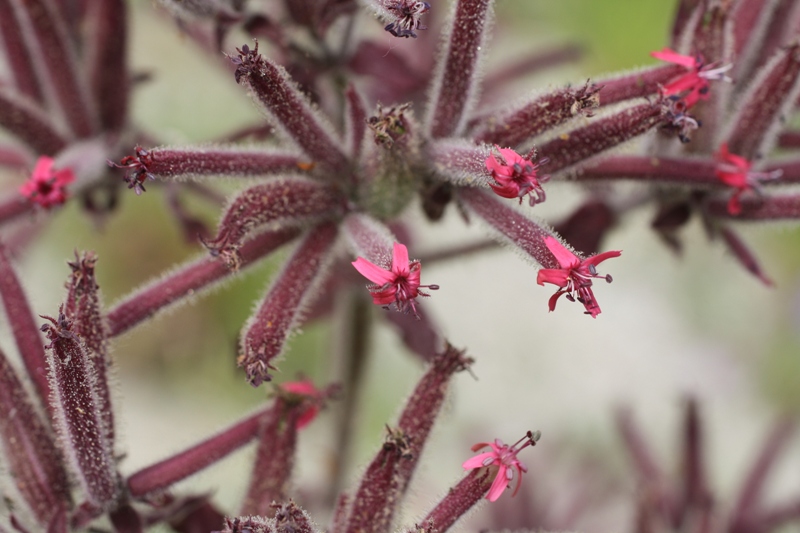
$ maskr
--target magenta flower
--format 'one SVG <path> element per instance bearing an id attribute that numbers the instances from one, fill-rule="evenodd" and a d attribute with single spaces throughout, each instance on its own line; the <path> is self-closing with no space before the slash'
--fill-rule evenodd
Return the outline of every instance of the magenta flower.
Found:
<path id="1" fill-rule="evenodd" d="M 749 190 L 760 196 L 760 183 L 765 180 L 778 179 L 782 174 L 782 170 L 778 169 L 771 172 L 756 172 L 750 170 L 752 163 L 745 158 L 729 152 L 727 142 L 720 147 L 716 155 L 717 165 L 715 171 L 717 176 L 724 184 L 737 189 L 731 197 L 726 208 L 731 215 L 739 215 L 742 209 L 740 199 L 741 195 Z"/>
<path id="2" fill-rule="evenodd" d="M 667 62 L 683 66 L 689 71 L 663 86 L 662 91 L 663 96 L 683 95 L 683 99 L 687 108 L 691 108 L 700 100 L 708 100 L 709 80 L 716 80 L 733 81 L 725 73 L 732 68 L 732 63 L 721 67 L 714 64 L 705 65 L 701 56 L 692 56 L 682 55 L 666 47 L 659 51 L 651 52 L 651 56 Z"/>
<path id="3" fill-rule="evenodd" d="M 307 398 L 310 400 L 307 405 L 300 414 L 296 426 L 298 430 L 303 428 L 313 421 L 320 410 L 320 403 L 324 397 L 324 393 L 317 388 L 310 379 L 303 379 L 299 381 L 287 382 L 280 385 L 280 389 L 285 392 L 294 395 Z"/>
<path id="4" fill-rule="evenodd" d="M 622 251 L 610 251 L 595 255 L 583 261 L 567 249 L 556 239 L 550 236 L 545 236 L 544 241 L 547 247 L 559 263 L 560 269 L 543 269 L 538 272 L 537 279 L 537 284 L 551 283 L 561 288 L 549 299 L 549 310 L 554 311 L 558 298 L 565 293 L 568 300 L 583 303 L 587 313 L 594 318 L 602 312 L 592 292 L 592 278 L 604 278 L 609 284 L 612 280 L 610 275 L 602 276 L 597 273 L 596 266 L 607 259 L 620 256 Z"/>
<path id="5" fill-rule="evenodd" d="M 464 469 L 474 469 L 496 465 L 498 470 L 494 480 L 486 496 L 489 501 L 495 502 L 514 479 L 514 469 L 517 473 L 517 481 L 512 497 L 517 493 L 521 484 L 522 474 L 527 472 L 525 465 L 518 460 L 517 455 L 521 450 L 529 446 L 534 446 L 541 436 L 540 431 L 534 432 L 528 431 L 525 437 L 510 446 L 504 444 L 499 438 L 492 443 L 478 443 L 471 447 L 474 452 L 489 446 L 492 450 L 475 456 L 461 464 Z"/>
<path id="6" fill-rule="evenodd" d="M 64 203 L 67 197 L 66 186 L 75 180 L 72 170 L 68 168 L 57 170 L 53 170 L 54 159 L 43 155 L 38 160 L 30 178 L 24 184 L 19 187 L 19 192 L 30 200 L 45 208 L 50 208 Z"/>
<path id="7" fill-rule="evenodd" d="M 421 267 L 419 261 L 409 261 L 407 246 L 399 243 L 394 243 L 391 270 L 386 270 L 361 257 L 352 263 L 358 272 L 376 285 L 369 288 L 374 304 L 388 306 L 395 305 L 398 310 L 406 313 L 410 310 L 417 316 L 415 301 L 418 296 L 428 297 L 429 295 L 419 290 L 420 287 L 437 290 L 439 285 L 420 285 L 420 275 Z"/>
<path id="8" fill-rule="evenodd" d="M 538 176 L 537 171 L 539 167 L 547 159 L 534 163 L 530 159 L 535 156 L 535 151 L 526 158 L 519 155 L 512 148 L 503 149 L 496 146 L 500 153 L 502 159 L 498 160 L 493 153 L 485 161 L 486 167 L 491 173 L 495 184 L 489 184 L 493 191 L 498 195 L 505 198 L 519 198 L 521 204 L 524 195 L 530 195 L 529 201 L 531 206 L 545 201 L 546 195 L 540 184 L 548 181 L 549 176 Z"/>

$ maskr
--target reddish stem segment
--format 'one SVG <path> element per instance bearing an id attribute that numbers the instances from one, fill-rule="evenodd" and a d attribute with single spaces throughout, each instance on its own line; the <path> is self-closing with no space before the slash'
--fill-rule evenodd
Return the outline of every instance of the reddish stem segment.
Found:
<path id="1" fill-rule="evenodd" d="M 759 198 L 746 198 L 741 200 L 741 212 L 735 215 L 729 213 L 728 200 L 716 199 L 709 201 L 706 205 L 707 212 L 713 216 L 723 218 L 731 218 L 742 221 L 747 220 L 796 220 L 800 218 L 800 195 L 787 195 L 785 196 L 775 196 Z"/>
<path id="2" fill-rule="evenodd" d="M 7 88 L 0 87 L 0 125 L 9 131 L 17 138 L 38 153 L 45 155 L 54 155 L 67 145 L 66 137 L 56 129 L 47 114 L 36 105 L 34 101 L 28 99 L 10 92 Z"/>
<path id="3" fill-rule="evenodd" d="M 576 116 L 583 114 L 591 114 L 590 110 L 598 106 L 600 86 L 588 83 L 578 90 L 567 88 L 540 97 L 521 105 L 499 117 L 486 117 L 474 136 L 478 141 L 508 147 L 515 147 L 550 128 L 557 126 Z"/>
<path id="4" fill-rule="evenodd" d="M 90 31 L 88 46 L 88 63 L 89 79 L 93 99 L 97 104 L 100 123 L 105 131 L 120 131 L 126 124 L 131 84 L 128 73 L 127 50 L 127 24 L 128 20 L 127 3 L 123 0 L 105 0 L 88 3 L 86 23 Z"/>
<path id="5" fill-rule="evenodd" d="M 407 533 L 445 533 L 463 515 L 483 498 L 493 483 L 494 477 L 493 467 L 481 468 L 473 470 L 454 487 L 450 489 L 448 493 L 426 517 L 421 521 L 420 525 L 415 528 L 407 530 Z"/>
<path id="6" fill-rule="evenodd" d="M 265 420 L 276 407 L 272 406 L 268 409 L 261 410 L 211 437 L 171 457 L 143 469 L 129 476 L 127 480 L 127 485 L 132 497 L 139 498 L 153 492 L 162 490 L 181 480 L 194 474 L 207 467 L 248 443 L 256 437 Z"/>
<path id="7" fill-rule="evenodd" d="M 46 68 L 53 91 L 73 133 L 80 138 L 90 137 L 96 126 L 93 110 L 89 104 L 88 87 L 82 86 L 75 52 L 66 27 L 52 8 L 52 4 L 44 0 L 20 0 L 21 7 L 28 16 L 36 40 L 41 48 L 43 64 Z"/>
<path id="8" fill-rule="evenodd" d="M 559 265 L 543 241 L 546 236 L 551 236 L 550 232 L 489 194 L 474 188 L 464 188 L 458 194 L 468 209 L 483 219 L 510 242 L 519 247 L 540 264 L 543 268 L 558 269 Z"/>
<path id="9" fill-rule="evenodd" d="M 174 303 L 210 288 L 218 282 L 235 273 L 216 258 L 204 256 L 178 268 L 171 273 L 153 282 L 122 300 L 108 312 L 109 336 L 114 337 L 122 334 Z M 299 229 L 284 229 L 284 230 L 262 233 L 246 243 L 239 249 L 240 269 L 246 268 L 299 235 Z"/>
<path id="10" fill-rule="evenodd" d="M 260 433 L 259 442 L 248 488 L 240 514 L 245 515 L 260 515 L 265 516 L 271 513 L 274 502 L 286 501 L 294 461 L 297 438 L 297 421 L 304 406 L 302 401 L 293 404 L 279 396 L 273 407 L 264 418 Z"/>
<path id="11" fill-rule="evenodd" d="M 582 181 L 630 179 L 642 182 L 670 183 L 695 186 L 711 186 L 722 185 L 715 172 L 717 163 L 711 160 L 693 159 L 677 159 L 641 156 L 615 156 L 603 160 L 597 164 L 584 168 L 574 176 L 575 180 Z"/>
<path id="12" fill-rule="evenodd" d="M 573 165 L 643 134 L 655 127 L 669 122 L 668 116 L 661 104 L 645 103 L 625 110 L 604 118 L 595 119 L 587 126 L 564 134 L 540 146 L 538 153 L 549 160 L 545 169 L 548 173 L 553 173 Z"/>
<path id="13" fill-rule="evenodd" d="M 745 95 L 739 111 L 732 121 L 734 125 L 727 137 L 729 151 L 751 161 L 767 154 L 777 140 L 777 132 L 790 109 L 793 107 L 800 91 L 800 44 L 796 44 L 783 50 L 768 63 L 754 81 L 755 86 Z"/>
<path id="14" fill-rule="evenodd" d="M 665 85 L 671 80 L 685 72 L 685 68 L 679 65 L 670 64 L 646 68 L 630 74 L 608 79 L 595 80 L 594 84 L 601 88 L 599 93 L 600 105 L 608 105 L 626 100 L 658 93 L 661 86 Z"/>
<path id="15" fill-rule="evenodd" d="M 21 26 L 14 11 L 13 3 L 9 0 L 0 0 L 0 34 L 5 52 L 5 57 L 7 61 L 16 86 L 20 93 L 39 103 L 43 103 L 43 97 L 37 76 L 33 67 L 34 63 L 24 37 Z"/>
<path id="16" fill-rule="evenodd" d="M 447 47 L 433 84 L 428 112 L 429 116 L 428 125 L 431 136 L 435 138 L 457 135 L 463 126 L 464 120 L 475 100 L 477 87 L 478 63 L 486 36 L 489 17 L 492 12 L 492 0 L 458 0 L 456 4 L 452 25 L 449 29 Z"/>
<path id="17" fill-rule="evenodd" d="M 46 526 L 59 510 L 70 506 L 71 502 L 68 480 L 50 430 L 32 404 L 28 395 L 4 353 L 0 352 L 0 435 L 3 441 L 4 460 L 10 474 L 13 478 L 24 481 L 16 485 L 20 493 L 42 527 Z"/>
<path id="18" fill-rule="evenodd" d="M 52 409 L 50 393 L 51 389 L 47 376 L 47 365 L 45 357 L 44 343 L 29 303 L 18 278 L 10 262 L 4 247 L 0 244 L 0 292 L 7 319 L 11 325 L 12 332 L 29 377 L 33 382 L 37 393 L 42 404 Z"/>

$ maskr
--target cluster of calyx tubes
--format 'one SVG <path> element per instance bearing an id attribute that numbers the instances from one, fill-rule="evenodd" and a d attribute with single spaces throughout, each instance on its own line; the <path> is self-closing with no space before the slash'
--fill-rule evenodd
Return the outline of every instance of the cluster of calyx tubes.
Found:
<path id="1" fill-rule="evenodd" d="M 161 0 L 189 36 L 211 52 L 223 51 L 234 81 L 250 94 L 267 120 L 209 145 L 161 147 L 159 133 L 138 126 L 129 113 L 131 93 L 142 79 L 128 65 L 129 5 L 123 0 L 0 0 L 0 35 L 7 73 L 0 82 L 0 123 L 11 142 L 0 144 L 0 165 L 25 171 L 29 178 L 1 200 L 0 294 L 22 364 L 20 368 L 0 351 L 0 440 L 7 507 L 0 517 L 0 532 L 139 531 L 160 523 L 178 532 L 279 533 L 321 531 L 303 505 L 290 483 L 299 433 L 331 399 L 339 400 L 340 445 L 346 450 L 366 348 L 369 298 L 398 329 L 407 348 L 427 367 L 356 487 L 339 493 L 342 467 L 335 468 L 319 498 L 332 504 L 329 533 L 382 533 L 397 530 L 396 515 L 455 372 L 469 369 L 473 359 L 441 338 L 422 301 L 441 285 L 422 282 L 422 265 L 490 248 L 490 241 L 450 248 L 413 260 L 413 236 L 403 217 L 414 204 L 431 224 L 453 209 L 468 223 L 478 222 L 540 266 L 535 282 L 556 286 L 547 304 L 553 312 L 562 295 L 594 320 L 602 313 L 593 285 L 621 251 L 599 251 L 603 238 L 633 209 L 647 202 L 657 207 L 652 229 L 672 250 L 681 251 L 680 230 L 695 214 L 746 269 L 765 283 L 772 283 L 733 226 L 743 221 L 800 220 L 800 197 L 784 187 L 800 180 L 800 133 L 785 126 L 800 100 L 800 0 L 679 0 L 669 44 L 651 54 L 659 64 L 631 72 L 530 94 L 500 108 L 487 97 L 533 72 L 575 58 L 573 48 L 536 53 L 500 70 L 484 64 L 494 0 L 452 0 L 437 54 L 431 53 L 425 20 L 446 6 L 411 0 L 276 0 L 266 13 L 240 0 Z M 291 335 L 304 323 L 345 311 L 350 320 L 342 349 L 347 368 L 341 383 L 319 388 L 306 379 L 278 384 L 264 407 L 195 445 L 135 472 L 127 472 L 119 447 L 109 376 L 111 340 L 271 255 L 290 242 L 296 243 L 242 331 L 236 361 L 253 387 L 271 381 Z M 112 215 L 125 186 L 140 195 L 151 180 L 163 190 L 176 223 L 203 249 L 203 255 L 174 269 L 110 306 L 103 306 L 95 276 L 96 254 L 75 252 L 62 305 L 47 312 L 32 309 L 11 259 L 31 241 L 31 227 L 73 201 L 98 220 Z M 637 530 L 768 532 L 800 516 L 798 503 L 776 509 L 757 505 L 766 470 L 791 432 L 784 422 L 773 433 L 729 520 L 718 517 L 701 466 L 697 405 L 690 400 L 687 410 L 686 481 L 673 487 L 653 463 L 628 414 L 620 415 L 620 429 L 648 492 L 637 503 Z M 523 437 L 511 446 L 496 440 L 477 444 L 461 461 L 466 475 L 404 532 L 444 533 L 482 498 L 494 502 L 510 488 L 516 495 L 526 468 L 517 455 L 538 442 L 540 433 L 520 428 Z M 257 448 L 242 507 L 223 513 L 208 494 L 186 493 L 174 485 L 253 441 Z M 217 191 L 186 178 L 256 178 L 225 203 L 216 231 L 209 230 L 183 203 L 187 195 L 221 203 Z M 565 180 L 575 185 L 603 181 L 608 187 L 587 189 L 584 203 L 551 226 L 531 216 L 540 204 L 558 202 L 558 193 L 544 188 Z M 365 7 L 385 24 L 383 34 L 359 40 L 356 23 L 370 24 Z M 244 33 L 254 40 L 235 48 L 230 37 Z M 642 184 L 635 190 L 615 186 L 620 180 Z M 622 144 L 637 148 L 620 156 Z"/>

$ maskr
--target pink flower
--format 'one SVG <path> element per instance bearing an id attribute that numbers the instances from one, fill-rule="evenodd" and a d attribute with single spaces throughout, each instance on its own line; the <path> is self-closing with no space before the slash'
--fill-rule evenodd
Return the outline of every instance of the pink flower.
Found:
<path id="1" fill-rule="evenodd" d="M 549 299 L 549 310 L 554 311 L 558 299 L 562 294 L 566 294 L 567 299 L 571 301 L 577 300 L 585 306 L 586 313 L 595 318 L 601 311 L 592 291 L 592 278 L 604 278 L 609 284 L 612 280 L 610 275 L 602 276 L 597 273 L 596 266 L 607 259 L 621 256 L 621 251 L 610 251 L 595 255 L 584 260 L 580 259 L 567 249 L 555 238 L 548 236 L 543 240 L 561 267 L 557 269 L 543 269 L 538 272 L 537 283 L 541 285 L 548 282 L 561 288 Z"/>
<path id="2" fill-rule="evenodd" d="M 540 184 L 548 181 L 549 176 L 538 176 L 537 171 L 539 167 L 546 159 L 534 164 L 531 160 L 531 156 L 535 157 L 535 152 L 524 158 L 511 149 L 503 149 L 496 146 L 503 160 L 498 160 L 493 153 L 485 161 L 486 167 L 491 173 L 495 184 L 489 184 L 493 191 L 498 195 L 505 198 L 519 198 L 521 203 L 524 195 L 530 195 L 529 201 L 531 206 L 545 201 L 546 195 Z"/>
<path id="3" fill-rule="evenodd" d="M 382 268 L 361 257 L 352 263 L 358 272 L 376 285 L 369 288 L 374 304 L 388 306 L 395 305 L 398 310 L 406 313 L 410 310 L 417 316 L 415 301 L 418 296 L 428 297 L 429 295 L 419 290 L 420 287 L 437 290 L 439 285 L 420 285 L 420 275 L 421 267 L 419 261 L 409 261 L 406 245 L 394 242 L 392 263 L 390 271 Z"/>
<path id="4" fill-rule="evenodd" d="M 511 446 L 506 445 L 498 438 L 492 443 L 479 443 L 471 447 L 473 452 L 489 446 L 492 450 L 475 456 L 461 464 L 464 469 L 475 469 L 494 465 L 498 467 L 498 471 L 486 497 L 489 501 L 496 501 L 514 478 L 514 469 L 517 473 L 517 482 L 512 497 L 517 493 L 521 484 L 522 473 L 527 472 L 527 468 L 517 459 L 517 454 L 523 449 L 529 446 L 534 446 L 541 436 L 540 431 L 534 432 L 528 431 L 524 437 Z"/>
<path id="5" fill-rule="evenodd" d="M 66 186 L 75 180 L 72 170 L 68 168 L 54 171 L 53 167 L 54 159 L 42 155 L 38 160 L 30 178 L 24 184 L 19 187 L 19 192 L 33 202 L 37 203 L 45 208 L 63 204 L 67 197 Z"/>
<path id="6" fill-rule="evenodd" d="M 714 64 L 705 65 L 701 56 L 690 56 L 682 55 L 666 47 L 660 51 L 651 52 L 651 56 L 667 62 L 683 66 L 687 69 L 687 73 L 673 80 L 662 88 L 662 94 L 667 97 L 682 94 L 687 108 L 691 108 L 700 100 L 708 100 L 709 85 L 708 80 L 716 80 L 733 81 L 725 73 L 732 68 L 732 63 L 721 67 Z"/>
<path id="7" fill-rule="evenodd" d="M 301 429 L 309 424 L 316 416 L 320 409 L 320 403 L 323 397 L 323 393 L 308 379 L 304 379 L 300 381 L 290 382 L 286 382 L 280 385 L 280 389 L 287 393 L 308 398 L 308 405 L 301 413 L 297 421 L 297 430 Z"/>
<path id="8" fill-rule="evenodd" d="M 730 215 L 737 215 L 741 213 L 740 196 L 749 190 L 760 196 L 760 183 L 765 180 L 778 179 L 782 174 L 782 170 L 777 170 L 770 172 L 758 172 L 750 171 L 751 163 L 743 157 L 730 153 L 727 144 L 723 144 L 715 156 L 717 161 L 716 176 L 725 184 L 738 190 L 730 198 L 727 208 Z"/>

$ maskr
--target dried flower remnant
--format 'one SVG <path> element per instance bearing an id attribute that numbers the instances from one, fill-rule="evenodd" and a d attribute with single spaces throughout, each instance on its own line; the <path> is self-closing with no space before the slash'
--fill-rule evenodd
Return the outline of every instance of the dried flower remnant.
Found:
<path id="1" fill-rule="evenodd" d="M 525 465 L 518 460 L 517 454 L 523 449 L 529 446 L 534 446 L 542 436 L 539 431 L 534 432 L 528 431 L 525 437 L 510 446 L 504 444 L 499 438 L 490 443 L 477 443 L 472 448 L 473 452 L 489 446 L 492 450 L 475 456 L 463 463 L 462 467 L 469 470 L 492 466 L 497 466 L 498 470 L 494 480 L 486 496 L 489 501 L 495 502 L 514 479 L 514 470 L 517 474 L 517 481 L 512 497 L 516 494 L 520 487 L 522 474 L 527 472 Z"/>
<path id="2" fill-rule="evenodd" d="M 416 38 L 415 30 L 423 30 L 428 28 L 421 24 L 420 17 L 432 8 L 429 3 L 421 1 L 409 0 L 398 0 L 387 6 L 388 11 L 395 17 L 384 29 L 396 37 L 400 37 L 407 38 L 411 37 Z"/>
<path id="3" fill-rule="evenodd" d="M 409 132 L 409 123 L 405 113 L 409 111 L 411 104 L 408 103 L 397 106 L 393 106 L 385 111 L 382 106 L 378 105 L 377 110 L 377 115 L 370 117 L 366 122 L 369 128 L 373 131 L 375 143 L 388 149 Z"/>
<path id="4" fill-rule="evenodd" d="M 779 178 L 782 174 L 782 170 L 778 169 L 770 172 L 755 172 L 750 170 L 752 165 L 750 161 L 738 155 L 730 153 L 727 144 L 723 144 L 716 155 L 717 165 L 715 172 L 718 178 L 725 184 L 736 189 L 729 201 L 727 208 L 730 215 L 740 215 L 742 208 L 740 198 L 744 193 L 751 191 L 760 196 L 760 182 L 767 180 L 773 180 Z"/>
<path id="5" fill-rule="evenodd" d="M 352 263 L 358 272 L 375 284 L 369 290 L 373 298 L 373 303 L 390 308 L 393 304 L 397 310 L 407 314 L 410 310 L 417 316 L 416 301 L 417 296 L 427 297 L 431 295 L 419 290 L 420 287 L 438 291 L 439 285 L 420 285 L 420 278 L 421 266 L 419 261 L 409 261 L 407 246 L 394 242 L 391 269 L 384 269 L 361 257 Z"/>
<path id="6" fill-rule="evenodd" d="M 621 251 L 610 251 L 595 255 L 582 260 L 567 249 L 555 238 L 548 236 L 543 239 L 547 247 L 559 263 L 560 269 L 541 269 L 537 276 L 537 284 L 542 285 L 549 283 L 556 285 L 561 288 L 549 299 L 549 310 L 554 311 L 558 298 L 565 293 L 568 300 L 581 302 L 586 309 L 585 313 L 591 315 L 593 319 L 602 312 L 593 294 L 592 288 L 592 278 L 603 278 L 609 283 L 613 280 L 610 275 L 602 276 L 596 271 L 596 266 L 607 259 L 621 256 Z"/>
<path id="7" fill-rule="evenodd" d="M 691 134 L 700 127 L 700 121 L 687 113 L 689 107 L 684 99 L 674 96 L 664 99 L 664 104 L 665 116 L 670 120 L 659 127 L 662 132 L 671 133 L 677 136 L 680 141 L 685 144 L 691 142 Z"/>
<path id="8" fill-rule="evenodd" d="M 701 56 L 693 57 L 679 54 L 669 48 L 665 48 L 660 51 L 651 52 L 652 57 L 674 64 L 683 66 L 689 71 L 663 86 L 661 91 L 664 96 L 682 95 L 687 108 L 691 108 L 700 100 L 707 100 L 709 91 L 709 80 L 733 81 L 725 73 L 732 68 L 732 64 L 721 66 L 714 64 L 705 64 Z"/>
<path id="9" fill-rule="evenodd" d="M 147 191 L 144 186 L 145 179 L 155 180 L 154 175 L 148 170 L 148 166 L 152 163 L 152 157 L 151 152 L 138 145 L 135 148 L 135 155 L 131 156 L 124 156 L 118 164 L 108 159 L 107 164 L 111 167 L 125 169 L 126 173 L 124 179 L 127 184 L 129 189 L 133 189 L 137 195 Z"/>
<path id="10" fill-rule="evenodd" d="M 509 148 L 503 149 L 496 145 L 502 159 L 498 160 L 493 153 L 485 161 L 486 167 L 491 173 L 495 183 L 490 185 L 491 189 L 498 195 L 504 198 L 519 198 L 520 205 L 524 196 L 529 195 L 529 203 L 531 207 L 538 203 L 545 202 L 546 196 L 540 184 L 549 181 L 549 176 L 538 176 L 538 167 L 547 162 L 546 158 L 534 163 L 537 155 L 535 149 L 525 157 L 520 156 L 514 150 Z"/>
<path id="11" fill-rule="evenodd" d="M 38 160 L 30 178 L 19 188 L 19 192 L 31 201 L 47 209 L 64 203 L 67 198 L 66 186 L 75 180 L 72 170 L 68 168 L 53 170 L 54 161 L 51 157 L 42 156 Z"/>

